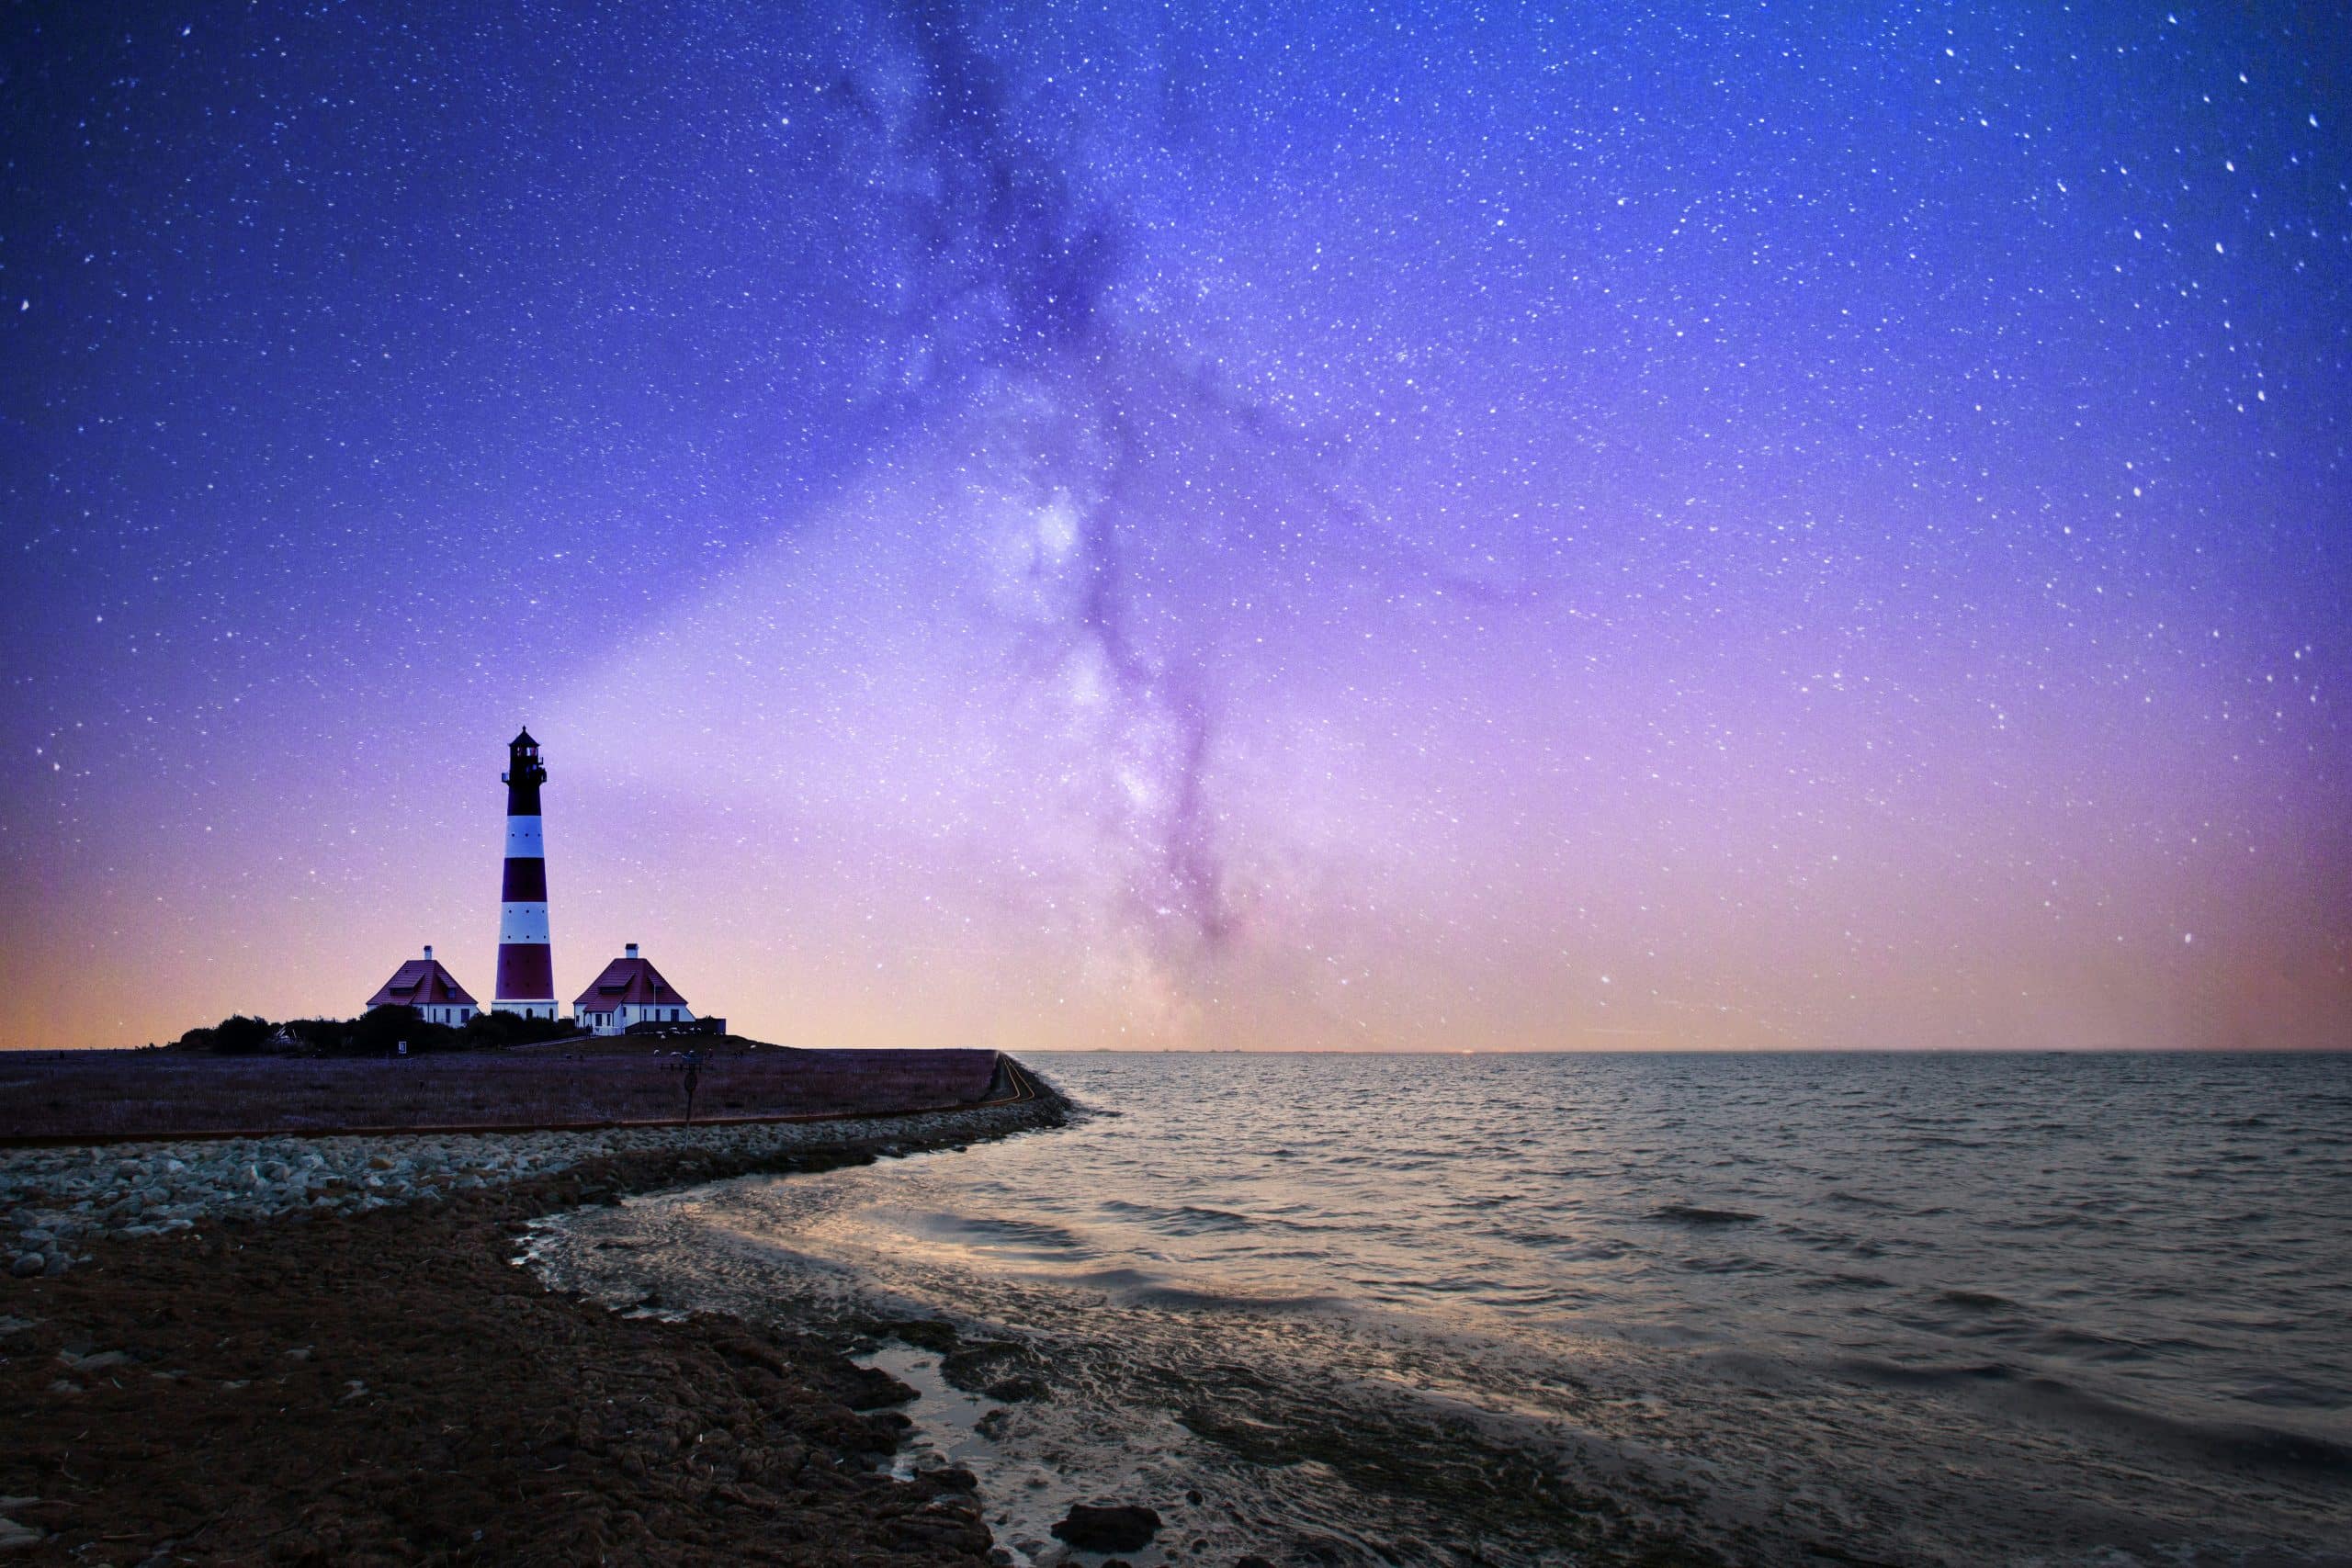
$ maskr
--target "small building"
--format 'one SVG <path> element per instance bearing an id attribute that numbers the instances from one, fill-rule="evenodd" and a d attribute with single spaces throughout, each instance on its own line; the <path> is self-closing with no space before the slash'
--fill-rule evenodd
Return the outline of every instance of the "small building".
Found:
<path id="1" fill-rule="evenodd" d="M 366 1004 L 371 1009 L 383 1006 L 403 1006 L 414 1009 L 424 1021 L 460 1028 L 480 1010 L 477 1002 L 434 955 L 432 945 L 424 946 L 423 958 L 408 960 Z"/>
<path id="2" fill-rule="evenodd" d="M 638 1023 L 688 1023 L 695 1017 L 684 998 L 639 952 L 637 943 L 628 943 L 622 958 L 613 960 L 574 1003 L 575 1022 L 596 1034 L 617 1034 Z"/>

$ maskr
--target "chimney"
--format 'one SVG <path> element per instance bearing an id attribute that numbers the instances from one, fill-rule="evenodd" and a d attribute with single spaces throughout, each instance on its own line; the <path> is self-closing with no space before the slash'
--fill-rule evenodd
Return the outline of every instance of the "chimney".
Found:
<path id="1" fill-rule="evenodd" d="M 626 944 L 625 956 L 630 960 L 636 960 L 639 956 L 639 944 L 634 942 Z"/>
<path id="2" fill-rule="evenodd" d="M 434 956 L 434 951 L 431 944 L 425 944 L 424 948 L 424 956 L 426 961 L 432 961 Z"/>

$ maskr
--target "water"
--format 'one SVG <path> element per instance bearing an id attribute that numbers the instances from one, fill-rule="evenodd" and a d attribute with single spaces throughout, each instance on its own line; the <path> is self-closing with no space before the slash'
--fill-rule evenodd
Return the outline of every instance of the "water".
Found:
<path id="1" fill-rule="evenodd" d="M 958 1461 L 978 1472 L 1001 1541 L 1024 1561 L 1057 1557 L 1045 1527 L 1075 1497 L 1151 1502 L 1170 1524 L 1135 1561 L 1553 1563 L 1627 1560 L 1661 1540 L 1759 1562 L 2352 1563 L 2352 1058 L 2312 1056 L 1272 1056 L 1041 1055 L 1035 1065 L 1098 1116 L 1065 1130 L 814 1177 L 737 1181 L 578 1217 L 543 1238 L 540 1265 L 565 1284 L 740 1311 L 946 1318 L 1048 1395 L 1003 1401 L 954 1387 L 933 1350 L 890 1343 L 882 1362 L 922 1390 L 908 1464 Z"/>

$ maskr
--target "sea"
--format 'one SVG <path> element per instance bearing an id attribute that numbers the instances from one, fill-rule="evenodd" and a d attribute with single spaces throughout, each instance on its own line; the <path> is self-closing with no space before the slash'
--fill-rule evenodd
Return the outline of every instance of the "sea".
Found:
<path id="1" fill-rule="evenodd" d="M 900 1471 L 954 1464 L 971 1472 L 1008 1562 L 1102 1563 L 1049 1533 L 1072 1501 L 1149 1505 L 1163 1528 L 1129 1563 L 1421 1563 L 2352 1564 L 2352 1056 L 2322 1055 L 1286 1055 L 1039 1054 L 1025 1060 L 1087 1111 L 1069 1127 L 819 1174 L 738 1179 L 555 1219 L 529 1251 L 546 1277 L 629 1310 L 866 1325 L 865 1358 L 916 1388 Z"/>

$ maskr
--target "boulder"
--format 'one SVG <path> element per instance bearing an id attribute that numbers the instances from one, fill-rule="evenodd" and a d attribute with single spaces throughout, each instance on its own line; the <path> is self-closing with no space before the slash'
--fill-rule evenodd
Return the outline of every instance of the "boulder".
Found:
<path id="1" fill-rule="evenodd" d="M 1078 1551 L 1115 1551 L 1137 1550 L 1147 1546 L 1160 1529 L 1160 1517 L 1150 1507 L 1128 1505 L 1102 1506 L 1073 1504 L 1065 1518 L 1052 1527 L 1052 1534 Z"/>
<path id="2" fill-rule="evenodd" d="M 28 1278 L 42 1272 L 45 1267 L 45 1260 L 40 1253 L 34 1251 L 27 1251 L 15 1258 L 10 1269 L 12 1276 L 18 1278 Z"/>

